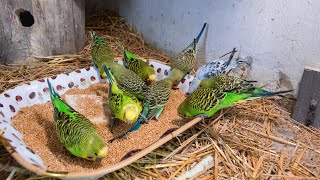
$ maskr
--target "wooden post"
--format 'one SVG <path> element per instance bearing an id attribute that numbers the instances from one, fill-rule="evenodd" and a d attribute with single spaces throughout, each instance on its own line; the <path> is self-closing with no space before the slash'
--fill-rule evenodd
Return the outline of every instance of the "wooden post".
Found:
<path id="1" fill-rule="evenodd" d="M 296 120 L 302 123 L 302 124 L 309 125 L 316 127 L 320 127 L 320 104 L 319 106 L 320 100 L 320 71 L 316 69 L 310 67 L 306 67 L 303 74 L 300 84 L 297 100 L 297 101 L 294 108 L 292 117 Z"/>
<path id="2" fill-rule="evenodd" d="M 29 57 L 36 56 L 43 56 L 56 55 L 70 53 L 76 53 L 82 50 L 85 45 L 85 0 L 69 0 L 65 1 L 59 0 L 0 0 L 0 63 L 24 63 Z"/>

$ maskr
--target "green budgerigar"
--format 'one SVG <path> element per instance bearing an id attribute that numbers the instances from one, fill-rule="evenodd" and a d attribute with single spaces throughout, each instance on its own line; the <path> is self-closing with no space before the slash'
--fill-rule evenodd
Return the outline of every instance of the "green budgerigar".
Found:
<path id="1" fill-rule="evenodd" d="M 230 92 L 224 92 L 220 89 L 205 88 L 203 89 L 199 89 L 194 92 L 187 97 L 178 107 L 178 112 L 179 116 L 187 119 L 193 117 L 199 116 L 204 117 L 211 117 L 219 110 L 226 107 L 229 107 L 235 104 L 255 99 L 259 99 L 263 98 L 277 95 L 293 91 L 292 90 L 286 91 L 270 92 L 252 93 L 246 94 L 248 93 L 243 93 L 237 94 Z"/>
<path id="2" fill-rule="evenodd" d="M 103 68 L 103 65 L 109 66 L 111 63 L 115 62 L 114 56 L 111 49 L 107 45 L 103 44 L 103 41 L 99 38 L 95 32 L 90 32 L 91 42 L 91 54 L 93 62 L 98 69 L 102 77 L 105 78 L 107 77 Z"/>
<path id="3" fill-rule="evenodd" d="M 137 74 L 118 63 L 113 63 L 108 66 L 108 67 L 113 76 L 117 82 L 117 83 L 120 88 L 121 89 L 126 91 L 132 94 L 138 98 L 139 100 L 143 100 L 145 96 L 144 92 L 147 87 L 146 83 L 140 78 Z"/>
<path id="4" fill-rule="evenodd" d="M 210 88 L 215 89 L 220 89 L 223 91 L 228 92 L 232 92 L 237 94 L 242 93 L 261 93 L 266 91 L 262 89 L 257 87 L 256 87 L 252 84 L 251 83 L 256 81 L 249 81 L 236 77 L 230 76 L 226 74 L 221 74 L 216 76 L 200 81 L 198 85 L 198 89 Z"/>
<path id="5" fill-rule="evenodd" d="M 200 38 L 203 33 L 207 23 L 204 23 L 204 24 L 201 30 L 196 38 L 191 42 L 189 46 L 179 53 L 177 57 L 172 60 L 171 66 L 172 68 L 176 68 L 182 71 L 185 75 L 191 71 L 194 67 L 195 63 L 196 55 L 197 42 L 198 43 Z"/>
<path id="6" fill-rule="evenodd" d="M 90 160 L 100 160 L 107 155 L 108 149 L 103 139 L 99 136 L 98 132 L 92 122 L 84 116 L 75 110 L 62 100 L 58 94 L 56 93 L 48 79 L 47 78 L 47 82 L 50 90 L 50 96 L 54 110 L 54 120 L 58 137 L 60 141 L 69 152 L 78 157 L 83 158 Z"/>
<path id="7" fill-rule="evenodd" d="M 110 84 L 108 96 L 108 103 L 111 109 L 113 118 L 116 118 L 126 123 L 131 124 L 135 122 L 138 118 L 142 110 L 142 106 L 138 99 L 133 95 L 126 91 L 119 88 L 117 83 L 110 72 L 106 66 L 104 66 L 104 69 L 106 73 Z M 113 121 L 112 120 L 111 128 L 112 130 L 113 125 Z"/>
<path id="8" fill-rule="evenodd" d="M 156 74 L 154 68 L 152 67 L 146 62 L 136 57 L 130 52 L 126 50 L 123 47 L 123 52 L 124 56 L 123 63 L 125 67 L 131 70 L 137 74 L 140 78 L 149 84 L 156 80 Z"/>
<path id="9" fill-rule="evenodd" d="M 162 80 L 154 82 L 149 86 L 146 92 L 145 101 L 150 101 L 149 110 L 147 116 L 147 120 L 154 118 L 158 119 L 164 108 L 170 97 L 171 93 L 172 87 L 176 81 L 180 81 L 183 76 L 183 74 L 180 70 L 173 68 L 172 72 L 170 76 L 170 77 L 162 79 Z"/>
<path id="10" fill-rule="evenodd" d="M 216 76 L 200 81 L 198 90 L 199 89 L 210 88 L 215 89 L 219 89 L 225 92 L 231 92 L 237 94 L 243 93 L 252 94 L 262 93 L 269 92 L 261 88 L 257 87 L 252 84 L 252 82 L 257 82 L 255 81 L 250 81 L 239 78 L 238 77 L 230 76 L 226 74 L 221 74 L 217 76 Z M 281 94 L 276 95 L 278 96 L 286 98 L 287 98 Z M 296 100 L 293 98 L 289 98 L 290 99 Z"/>

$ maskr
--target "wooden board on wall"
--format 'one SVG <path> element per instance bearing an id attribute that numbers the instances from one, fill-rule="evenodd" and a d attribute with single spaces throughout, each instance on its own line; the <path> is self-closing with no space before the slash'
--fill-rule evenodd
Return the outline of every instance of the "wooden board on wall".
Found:
<path id="1" fill-rule="evenodd" d="M 309 125 L 320 128 L 320 70 L 310 67 L 305 67 L 305 69 L 302 78 L 300 82 L 298 95 L 297 100 L 297 101 L 294 108 L 292 118 L 306 125 Z"/>
<path id="2" fill-rule="evenodd" d="M 69 1 L 56 0 L 0 0 L 0 63 L 24 63 L 29 57 L 36 56 L 45 56 L 72 53 L 76 53 L 82 50 L 85 45 L 85 0 L 67 0 Z M 28 12 L 32 15 L 34 22 L 31 26 L 26 26 L 22 24 L 21 12 Z"/>

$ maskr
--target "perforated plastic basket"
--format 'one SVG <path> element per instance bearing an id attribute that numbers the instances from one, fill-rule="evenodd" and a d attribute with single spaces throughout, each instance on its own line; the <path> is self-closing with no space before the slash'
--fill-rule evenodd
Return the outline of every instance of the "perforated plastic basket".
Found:
<path id="1" fill-rule="evenodd" d="M 36 104 L 43 104 L 50 101 L 49 90 L 46 82 L 46 78 L 32 81 L 3 92 L 0 96 L 0 129 L 4 132 L 2 135 L 9 143 L 9 145 L 5 145 L 7 149 L 12 152 L 11 155 L 23 166 L 29 170 L 41 175 L 53 176 L 65 179 L 80 179 L 97 178 L 126 166 L 142 157 L 178 135 L 192 126 L 201 120 L 201 118 L 196 118 L 167 135 L 162 137 L 156 142 L 144 149 L 138 152 L 115 164 L 89 172 L 56 172 L 48 171 L 46 165 L 40 156 L 27 147 L 20 132 L 14 128 L 11 122 L 11 118 L 23 107 L 32 106 Z M 91 85 L 100 82 L 106 82 L 101 78 L 95 67 L 88 67 L 69 73 L 65 73 L 49 77 L 50 82 L 60 95 L 61 95 L 71 88 L 78 88 L 83 89 L 87 88 Z M 157 80 L 160 80 L 170 75 L 171 71 L 169 66 L 160 63 L 152 60 L 147 60 L 148 63 L 154 67 L 157 73 Z M 188 75 L 179 83 L 179 89 L 184 93 L 188 91 L 190 80 L 191 82 L 194 76 Z M 122 65 L 122 60 L 118 62 Z"/>

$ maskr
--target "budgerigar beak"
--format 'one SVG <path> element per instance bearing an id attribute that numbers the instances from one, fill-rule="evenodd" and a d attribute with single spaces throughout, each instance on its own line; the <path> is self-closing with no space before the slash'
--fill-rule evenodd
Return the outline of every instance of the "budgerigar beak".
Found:
<path id="1" fill-rule="evenodd" d="M 106 72 L 102 72 L 104 73 L 101 73 L 102 78 L 106 78 L 107 76 Z"/>
<path id="2" fill-rule="evenodd" d="M 146 81 L 147 85 L 149 85 L 153 83 L 156 79 L 156 75 L 150 75 L 148 79 Z"/>
<path id="3" fill-rule="evenodd" d="M 149 81 L 155 81 L 156 80 L 156 76 L 157 75 L 153 74 L 149 76 Z"/>
<path id="4" fill-rule="evenodd" d="M 145 81 L 148 86 L 153 83 L 156 79 L 156 75 L 154 73 L 152 76 L 151 74 L 148 78 L 148 79 L 145 80 Z"/>

